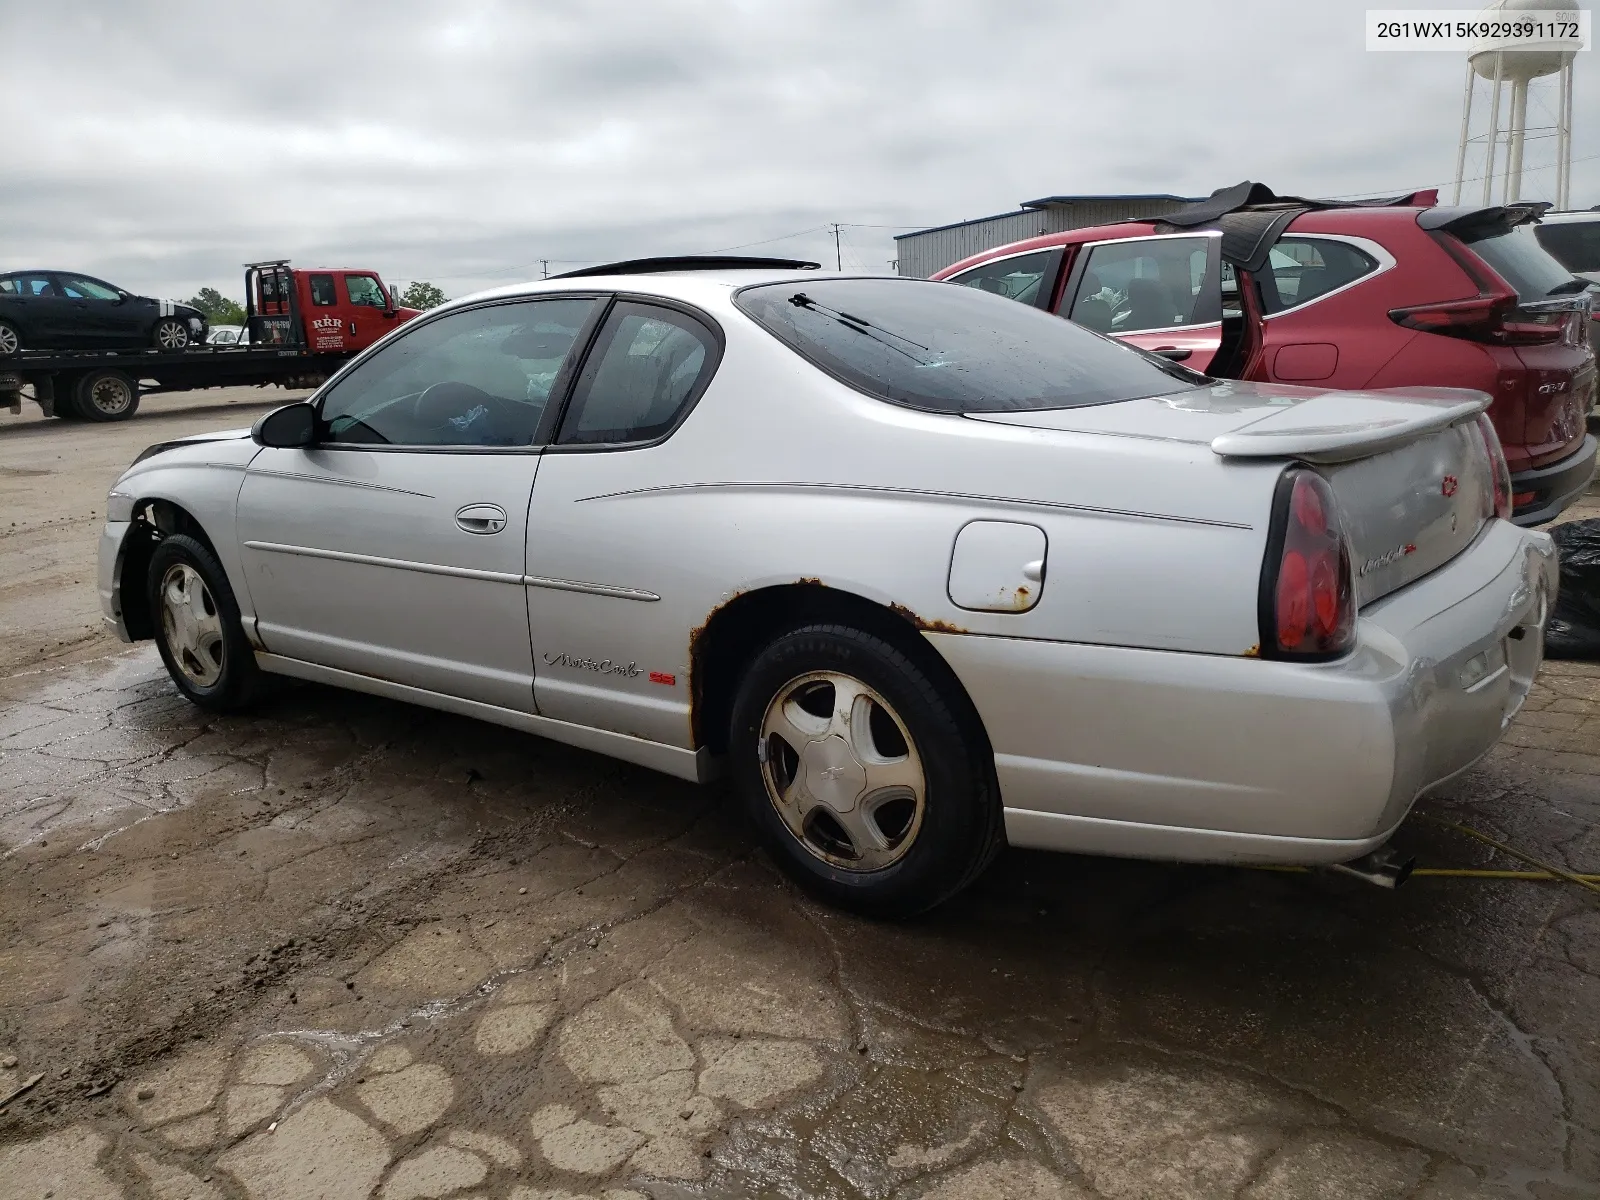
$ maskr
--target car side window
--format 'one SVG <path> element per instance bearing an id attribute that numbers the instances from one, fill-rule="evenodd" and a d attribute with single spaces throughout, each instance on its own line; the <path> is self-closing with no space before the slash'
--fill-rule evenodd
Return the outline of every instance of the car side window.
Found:
<path id="1" fill-rule="evenodd" d="M 366 275 L 346 275 L 345 280 L 350 302 L 355 305 L 385 308 L 385 301 L 381 289 L 376 278 Z"/>
<path id="2" fill-rule="evenodd" d="M 1037 304 L 1039 291 L 1056 253 L 1053 249 L 1013 256 L 984 263 L 947 280 L 952 283 L 994 293 L 1027 304 Z"/>
<path id="3" fill-rule="evenodd" d="M 700 321 L 679 311 L 623 300 L 614 305 L 577 382 L 557 442 L 566 445 L 624 444 L 651 441 L 668 433 L 690 402 L 702 392 L 715 366 L 718 346 L 714 336 Z"/>
<path id="4" fill-rule="evenodd" d="M 50 278 L 45 275 L 26 275 L 17 277 L 18 290 L 21 295 L 27 297 L 58 297 L 60 293 Z"/>
<path id="5" fill-rule="evenodd" d="M 65 295 L 71 298 L 113 301 L 120 298 L 120 294 L 114 289 L 97 281 L 82 277 L 62 276 L 61 281 Z"/>
<path id="6" fill-rule="evenodd" d="M 534 444 L 552 389 L 598 301 L 589 297 L 523 301 L 461 310 L 412 327 L 340 378 L 320 400 L 320 420 L 324 442 L 421 446 L 528 446 Z"/>
<path id="7" fill-rule="evenodd" d="M 1347 243 L 1311 237 L 1282 237 L 1271 249 L 1266 267 L 1256 274 L 1264 313 L 1269 315 L 1307 303 L 1346 285 L 1377 269 L 1379 263 L 1364 251 Z"/>
<path id="8" fill-rule="evenodd" d="M 1117 335 L 1207 323 L 1218 320 L 1216 282 L 1209 278 L 1209 239 L 1202 237 L 1163 237 L 1093 245 L 1072 295 L 1063 307 L 1070 320 L 1099 332 Z"/>
<path id="9" fill-rule="evenodd" d="M 308 278 L 309 288 L 313 305 L 319 306 L 332 306 L 337 304 L 337 299 L 334 278 L 331 274 L 311 274 Z"/>
<path id="10" fill-rule="evenodd" d="M 0 278 L 0 295 L 16 295 L 20 294 L 20 285 L 18 280 L 13 278 Z"/>

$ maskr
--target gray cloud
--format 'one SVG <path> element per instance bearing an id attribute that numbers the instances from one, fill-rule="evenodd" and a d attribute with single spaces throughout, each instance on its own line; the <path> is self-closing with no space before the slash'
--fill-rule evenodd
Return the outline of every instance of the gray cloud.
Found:
<path id="1" fill-rule="evenodd" d="M 0 154 L 0 264 L 75 266 L 140 290 L 185 296 L 206 284 L 237 294 L 242 261 L 281 256 L 328 265 L 372 265 L 392 279 L 430 278 L 454 294 L 592 260 L 737 247 L 832 260 L 831 221 L 844 222 L 845 264 L 886 270 L 898 228 L 1000 212 L 1031 196 L 1071 192 L 1160 191 L 1199 194 L 1248 176 L 1297 193 L 1335 195 L 1407 190 L 1452 177 L 1463 65 L 1458 55 L 1367 54 L 1360 3 L 1156 0 L 1136 7 L 1017 3 L 676 0 L 540 4 L 482 1 L 245 5 L 112 2 L 0 6 L 0 39 L 12 63 L 53 64 L 60 84 L 31 96 Z M 1576 157 L 1600 155 L 1600 126 L 1582 124 L 1600 86 L 1593 53 L 1579 56 Z M 1575 167 L 1575 202 L 1600 203 L 1600 157 Z"/>

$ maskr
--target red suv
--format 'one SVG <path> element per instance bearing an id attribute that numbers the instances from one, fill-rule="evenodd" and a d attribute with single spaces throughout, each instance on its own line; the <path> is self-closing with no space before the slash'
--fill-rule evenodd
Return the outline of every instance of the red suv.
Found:
<path id="1" fill-rule="evenodd" d="M 1005 294 L 1215 376 L 1343 390 L 1430 386 L 1476 389 L 1494 397 L 1490 412 L 1513 472 L 1514 520 L 1527 526 L 1551 520 L 1586 489 L 1595 471 L 1596 441 L 1586 429 L 1597 391 L 1596 360 L 1589 333 L 1587 286 L 1543 249 L 1536 237 L 1537 207 L 1439 208 L 1432 192 L 1367 206 L 1279 198 L 1257 185 L 1241 185 L 1165 217 L 1047 235 L 984 252 L 941 270 L 934 278 Z"/>

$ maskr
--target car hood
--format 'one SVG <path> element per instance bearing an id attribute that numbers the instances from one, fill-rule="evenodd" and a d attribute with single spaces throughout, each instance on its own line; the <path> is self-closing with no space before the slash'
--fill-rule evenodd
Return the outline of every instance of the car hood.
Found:
<path id="1" fill-rule="evenodd" d="M 1490 397 L 1480 392 L 1449 388 L 1416 388 L 1345 391 L 1215 380 L 1207 386 L 1171 394 L 1102 405 L 1035 411 L 968 414 L 971 419 L 1067 432 L 1207 445 L 1220 456 L 1301 458 L 1321 462 L 1341 462 L 1370 455 L 1464 420 L 1487 406 Z"/>
<path id="2" fill-rule="evenodd" d="M 153 444 L 141 452 L 129 467 L 135 466 L 159 454 L 184 447 L 208 443 L 248 439 L 251 435 L 251 427 L 240 428 L 193 435 Z"/>

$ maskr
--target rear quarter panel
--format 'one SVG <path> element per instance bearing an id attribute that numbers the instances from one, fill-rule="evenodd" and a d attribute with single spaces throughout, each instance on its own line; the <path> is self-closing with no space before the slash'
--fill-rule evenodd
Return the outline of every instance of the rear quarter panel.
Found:
<path id="1" fill-rule="evenodd" d="M 646 590 L 662 598 L 652 604 L 545 589 L 529 594 L 537 661 L 546 650 L 601 661 L 638 662 L 638 681 L 605 680 L 631 733 L 679 744 L 688 736 L 688 679 L 695 633 L 734 596 L 766 587 L 805 583 L 841 589 L 897 610 L 924 629 L 980 635 L 1134 646 L 1230 655 L 1250 654 L 1258 644 L 1257 591 L 1272 490 L 1281 464 L 1224 464 L 1203 444 L 1025 429 L 912 411 L 872 399 L 826 377 L 759 329 L 731 329 L 719 374 L 682 428 L 661 446 L 609 453 L 549 453 L 541 464 L 530 523 L 529 573 Z M 952 550 L 960 529 L 977 519 L 1023 522 L 1043 530 L 1048 543 L 1045 579 L 1037 607 L 1022 613 L 975 612 L 956 607 L 947 589 Z M 539 710 L 562 719 L 595 718 L 613 699 L 574 688 L 560 698 L 552 676 Z M 675 693 L 647 684 L 650 671 L 677 677 Z"/>

